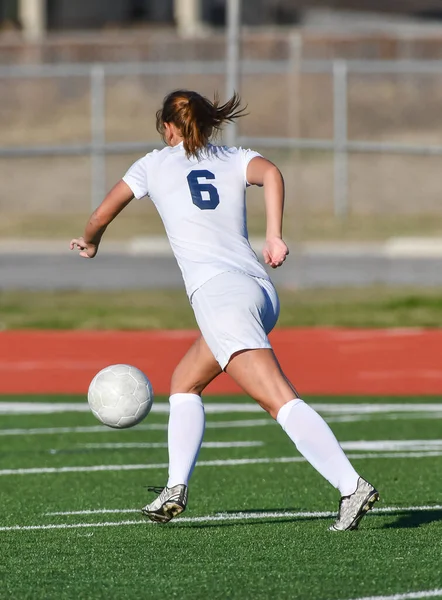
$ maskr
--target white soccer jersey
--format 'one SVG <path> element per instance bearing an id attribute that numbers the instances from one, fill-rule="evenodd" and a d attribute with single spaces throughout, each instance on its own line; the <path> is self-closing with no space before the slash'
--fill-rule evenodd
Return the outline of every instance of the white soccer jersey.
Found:
<path id="1" fill-rule="evenodd" d="M 246 174 L 247 166 L 251 159 L 260 155 L 254 151 L 210 145 L 200 158 L 187 158 L 182 142 L 178 145 L 151 152 L 133 164 L 123 178 L 137 199 L 149 196 L 154 203 L 162 219 L 169 241 L 182 273 L 188 297 L 208 280 L 223 272 L 232 271 L 242 272 L 252 276 L 269 279 L 264 267 L 260 264 L 249 243 L 246 222 L 245 190 L 247 185 Z"/>

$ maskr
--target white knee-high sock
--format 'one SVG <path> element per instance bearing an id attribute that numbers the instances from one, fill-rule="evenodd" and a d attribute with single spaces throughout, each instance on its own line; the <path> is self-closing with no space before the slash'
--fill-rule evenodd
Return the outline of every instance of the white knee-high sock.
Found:
<path id="1" fill-rule="evenodd" d="M 203 438 L 205 426 L 205 413 L 201 397 L 195 394 L 178 393 L 170 396 L 170 412 L 168 428 L 169 474 L 167 487 L 172 487 L 179 484 L 187 485 L 196 463 Z"/>
<path id="2" fill-rule="evenodd" d="M 318 413 L 300 399 L 295 399 L 282 406 L 277 415 L 277 421 L 295 444 L 298 450 L 317 471 L 345 496 L 352 494 L 356 489 L 359 476 L 347 458 L 330 428 Z"/>

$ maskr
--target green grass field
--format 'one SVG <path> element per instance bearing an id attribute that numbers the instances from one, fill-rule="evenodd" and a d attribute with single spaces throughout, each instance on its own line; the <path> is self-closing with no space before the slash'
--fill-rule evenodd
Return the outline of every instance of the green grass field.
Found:
<path id="1" fill-rule="evenodd" d="M 442 406 L 437 398 L 318 398 L 310 399 L 331 425 L 358 470 L 379 488 L 382 501 L 355 532 L 333 533 L 328 531 L 338 504 L 338 493 L 301 459 L 284 433 L 266 414 L 245 398 L 208 398 L 205 444 L 191 483 L 188 511 L 168 525 L 156 525 L 144 520 L 138 510 L 151 498 L 144 486 L 165 484 L 167 456 L 166 443 L 167 406 L 163 397 L 156 400 L 155 409 L 143 423 L 132 430 L 116 431 L 102 427 L 87 410 L 83 397 L 1 397 L 2 422 L 0 432 L 0 482 L 2 513 L 0 520 L 0 598 L 33 600 L 175 598 L 198 600 L 215 598 L 329 600 L 375 597 L 411 598 L 442 596 L 442 447 L 441 432 Z M 210 409 L 222 402 L 239 404 L 216 413 Z M 52 414 L 28 414 L 43 410 L 46 402 L 54 402 Z M 24 414 L 12 414 L 14 408 L 21 406 Z M 153 443 L 161 447 L 141 447 Z"/>
<path id="2" fill-rule="evenodd" d="M 167 290 L 151 291 L 136 290 L 95 292 L 81 291 L 35 291 L 17 292 L 5 290 L 0 296 L 0 329 L 124 329 L 128 330 L 151 329 L 195 328 L 196 322 L 184 291 Z M 321 326 L 372 327 L 440 327 L 442 322 L 442 289 L 373 287 L 355 288 L 300 290 L 280 290 L 281 312 L 278 327 Z"/>

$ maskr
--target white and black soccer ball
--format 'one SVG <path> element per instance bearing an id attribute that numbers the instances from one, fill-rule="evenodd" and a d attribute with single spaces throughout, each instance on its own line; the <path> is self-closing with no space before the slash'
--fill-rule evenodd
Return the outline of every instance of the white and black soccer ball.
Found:
<path id="1" fill-rule="evenodd" d="M 153 391 L 151 383 L 144 373 L 134 366 L 122 364 L 108 366 L 97 373 L 91 382 L 88 392 L 88 402 L 91 409 L 96 418 L 106 425 L 113 428 L 128 428 L 140 423 L 150 411 L 153 403 Z"/>

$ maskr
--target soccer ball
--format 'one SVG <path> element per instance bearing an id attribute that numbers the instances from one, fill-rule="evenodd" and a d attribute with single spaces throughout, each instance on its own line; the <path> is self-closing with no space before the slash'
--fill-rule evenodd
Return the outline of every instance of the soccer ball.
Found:
<path id="1" fill-rule="evenodd" d="M 106 367 L 97 373 L 91 382 L 88 392 L 88 402 L 91 409 L 96 418 L 106 425 L 113 428 L 128 428 L 140 423 L 150 411 L 153 403 L 153 392 L 151 383 L 142 371 L 133 366 L 121 364 Z"/>

